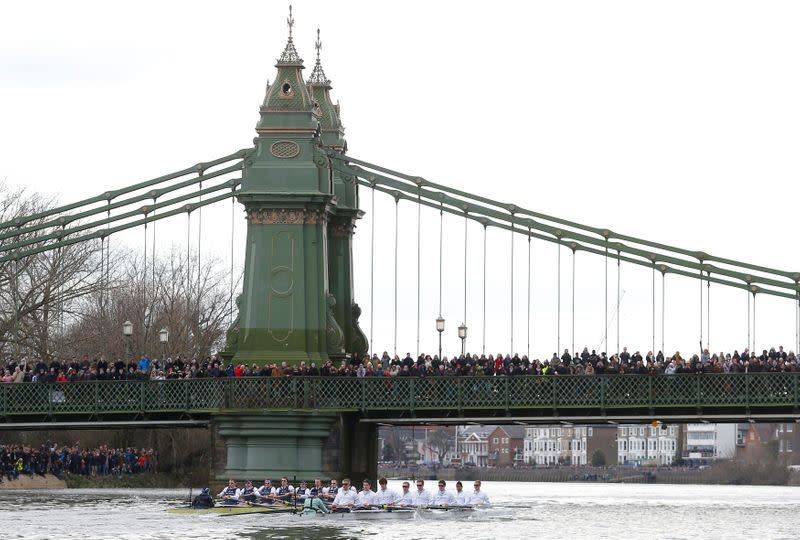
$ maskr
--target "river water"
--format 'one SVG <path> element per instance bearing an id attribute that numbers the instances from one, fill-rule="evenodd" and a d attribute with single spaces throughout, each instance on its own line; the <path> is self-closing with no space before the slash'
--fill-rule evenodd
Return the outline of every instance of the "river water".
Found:
<path id="1" fill-rule="evenodd" d="M 645 539 L 800 539 L 800 488 L 786 487 L 549 483 L 483 482 L 483 490 L 490 495 L 495 508 L 468 514 L 428 517 L 361 519 L 338 515 L 317 517 L 287 515 L 193 516 L 167 514 L 164 509 L 179 504 L 189 493 L 183 490 L 104 490 L 0 491 L 0 538 L 113 539 L 243 538 L 260 539 L 304 538 L 333 540 L 350 538 L 411 539 L 456 538 L 461 540 L 498 538 Z M 394 481 L 389 487 L 400 491 L 400 482 Z"/>

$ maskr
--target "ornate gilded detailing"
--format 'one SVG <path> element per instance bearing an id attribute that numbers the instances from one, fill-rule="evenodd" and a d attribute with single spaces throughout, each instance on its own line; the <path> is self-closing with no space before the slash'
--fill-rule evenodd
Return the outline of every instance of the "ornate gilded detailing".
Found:
<path id="1" fill-rule="evenodd" d="M 300 147 L 296 142 L 290 141 L 277 141 L 271 145 L 270 151 L 273 156 L 282 159 L 290 159 L 296 157 L 300 152 Z"/>
<path id="2" fill-rule="evenodd" d="M 357 303 L 353 302 L 351 309 L 351 323 L 352 333 L 351 342 L 349 345 L 349 352 L 359 357 L 368 353 L 369 349 L 368 339 L 364 333 L 360 328 L 358 321 L 362 312 L 361 309 Z"/>
<path id="3" fill-rule="evenodd" d="M 355 224 L 354 220 L 349 220 L 341 222 L 336 222 L 330 226 L 331 234 L 335 237 L 345 237 L 350 236 L 354 234 Z"/>
<path id="4" fill-rule="evenodd" d="M 334 310 L 336 303 L 334 296 L 330 293 L 326 293 L 326 322 L 327 352 L 330 354 L 339 354 L 343 352 L 344 340 L 344 334 L 341 328 L 335 319 Z"/>
<path id="5" fill-rule="evenodd" d="M 307 82 L 308 85 L 326 86 L 330 86 L 330 80 L 328 80 L 321 65 L 320 56 L 320 52 L 322 45 L 320 38 L 320 30 L 317 28 L 317 39 L 315 43 L 316 55 L 316 61 L 315 66 Z"/>
<path id="6" fill-rule="evenodd" d="M 324 211 L 311 209 L 291 209 L 269 208 L 255 208 L 247 210 L 247 219 L 249 224 L 266 224 L 270 225 L 283 224 L 293 225 L 316 224 L 323 223 L 326 219 Z"/>

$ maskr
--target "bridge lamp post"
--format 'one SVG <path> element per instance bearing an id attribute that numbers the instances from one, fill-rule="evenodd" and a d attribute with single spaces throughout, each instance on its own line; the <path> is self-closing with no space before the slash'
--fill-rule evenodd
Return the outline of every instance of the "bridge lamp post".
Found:
<path id="1" fill-rule="evenodd" d="M 442 357 L 442 334 L 445 328 L 445 321 L 440 314 L 436 320 L 436 329 L 439 335 L 439 342 L 438 346 L 439 358 L 441 361 Z"/>
<path id="2" fill-rule="evenodd" d="M 466 324 L 462 322 L 462 323 L 463 324 L 458 327 L 458 336 L 462 341 L 462 349 L 461 351 L 462 357 L 465 353 L 465 342 L 467 335 L 467 328 Z"/>
<path id="3" fill-rule="evenodd" d="M 122 328 L 123 334 L 125 338 L 126 348 L 126 357 L 132 357 L 131 342 L 131 337 L 133 333 L 133 324 L 127 319 L 123 324 Z"/>
<path id="4" fill-rule="evenodd" d="M 166 358 L 166 349 L 169 337 L 169 332 L 167 328 L 162 328 L 159 333 L 159 339 L 162 345 L 162 362 L 164 362 Z"/>

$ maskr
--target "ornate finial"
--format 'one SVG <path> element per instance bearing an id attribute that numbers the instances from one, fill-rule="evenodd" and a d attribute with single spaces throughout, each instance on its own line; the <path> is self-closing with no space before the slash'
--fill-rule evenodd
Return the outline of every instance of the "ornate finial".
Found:
<path id="1" fill-rule="evenodd" d="M 315 85 L 328 86 L 330 82 L 327 78 L 321 65 L 320 54 L 322 43 L 320 37 L 320 30 L 317 28 L 317 39 L 315 43 L 315 47 L 317 56 L 315 66 L 307 82 L 310 85 Z"/>
<path id="2" fill-rule="evenodd" d="M 285 64 L 302 64 L 302 60 L 294 47 L 292 33 L 295 22 L 292 13 L 292 7 L 290 4 L 289 9 L 289 16 L 287 19 L 287 25 L 289 30 L 289 34 L 287 44 L 281 56 L 278 60 L 278 65 Z"/>

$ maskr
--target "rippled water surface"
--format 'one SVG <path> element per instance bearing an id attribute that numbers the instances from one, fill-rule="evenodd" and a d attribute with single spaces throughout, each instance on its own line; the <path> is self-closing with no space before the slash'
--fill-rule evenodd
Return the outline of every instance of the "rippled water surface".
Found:
<path id="1" fill-rule="evenodd" d="M 349 538 L 413 539 L 458 538 L 462 540 L 496 538 L 560 538 L 583 539 L 608 538 L 649 538 L 800 539 L 800 488 L 782 487 L 526 483 L 485 482 L 483 488 L 491 497 L 495 507 L 465 515 L 398 517 L 384 516 L 367 520 L 338 515 L 315 517 L 288 515 L 192 516 L 167 514 L 164 509 L 176 505 L 189 494 L 184 490 L 117 490 L 0 491 L 0 538 L 113 538 L 150 539 L 203 538 L 248 538 L 257 539 L 306 538 L 331 540 Z M 399 482 L 390 482 L 390 487 L 399 490 Z"/>

